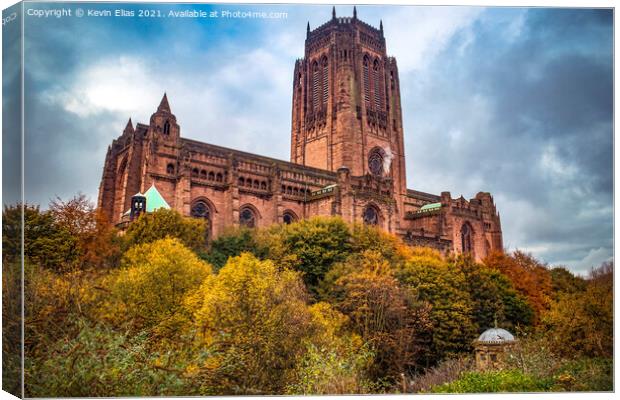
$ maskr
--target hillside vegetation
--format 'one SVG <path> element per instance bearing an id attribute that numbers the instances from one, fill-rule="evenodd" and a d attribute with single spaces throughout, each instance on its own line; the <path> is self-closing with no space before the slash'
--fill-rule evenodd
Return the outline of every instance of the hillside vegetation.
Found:
<path id="1" fill-rule="evenodd" d="M 68 201 L 55 200 L 47 212 L 26 204 L 25 257 L 25 380 L 27 397 L 284 394 L 328 394 L 420 392 L 467 392 L 612 390 L 613 266 L 607 263 L 583 279 L 560 267 L 550 268 L 526 253 L 493 254 L 480 264 L 467 257 L 444 257 L 433 249 L 409 247 L 393 236 L 369 226 L 347 224 L 337 218 L 316 218 L 265 229 L 231 229 L 206 245 L 206 222 L 188 218 L 166 209 L 142 216 L 122 235 L 101 220 L 86 198 L 78 196 Z M 19 340 L 19 321 L 11 318 L 20 271 L 12 250 L 19 249 L 19 209 L 14 206 L 3 211 L 3 297 L 5 370 L 19 365 L 12 352 Z M 499 370 L 476 371 L 471 360 L 474 339 L 496 323 L 520 338 Z"/>

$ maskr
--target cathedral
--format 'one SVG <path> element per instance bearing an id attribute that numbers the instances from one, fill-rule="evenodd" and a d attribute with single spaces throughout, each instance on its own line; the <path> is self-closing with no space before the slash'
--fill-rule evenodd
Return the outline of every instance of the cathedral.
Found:
<path id="1" fill-rule="evenodd" d="M 431 194 L 407 188 L 399 77 L 396 59 L 387 55 L 382 22 L 376 28 L 358 19 L 355 7 L 352 17 L 337 17 L 334 9 L 330 20 L 313 30 L 307 25 L 304 57 L 295 61 L 292 85 L 291 152 L 289 162 L 188 139 L 180 136 L 180 126 L 165 95 L 147 124 L 128 122 L 123 132 L 108 148 L 99 192 L 98 205 L 110 222 L 123 228 L 140 213 L 162 207 L 174 209 L 187 216 L 207 219 L 211 237 L 216 237 L 229 226 L 265 227 L 275 223 L 289 223 L 314 216 L 339 216 L 346 221 L 375 225 L 402 238 L 409 245 L 434 247 L 445 253 L 467 253 L 480 260 L 493 250 L 503 250 L 500 218 L 491 195 L 481 191 L 473 199 L 452 198 L 449 192 Z"/>

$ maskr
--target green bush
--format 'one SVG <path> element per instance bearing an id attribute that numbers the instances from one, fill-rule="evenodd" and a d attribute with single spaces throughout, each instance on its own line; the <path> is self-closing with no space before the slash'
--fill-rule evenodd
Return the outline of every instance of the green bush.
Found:
<path id="1" fill-rule="evenodd" d="M 198 394 L 195 389 L 198 385 L 189 380 L 193 356 L 179 352 L 154 351 L 148 347 L 149 333 L 143 332 L 134 335 L 115 331 L 102 325 L 97 325 L 81 320 L 76 322 L 81 326 L 79 334 L 71 340 L 61 339 L 51 346 L 47 353 L 38 358 L 26 357 L 25 382 L 26 397 L 91 397 L 142 396 L 153 395 L 166 396 Z"/>
<path id="2" fill-rule="evenodd" d="M 144 213 L 136 220 L 129 224 L 124 237 L 124 249 L 126 250 L 136 245 L 150 243 L 168 237 L 176 238 L 180 241 L 187 247 L 198 253 L 204 253 L 206 250 L 206 244 L 207 222 L 203 219 L 184 217 L 175 210 L 159 209 L 151 213 Z"/>
<path id="3" fill-rule="evenodd" d="M 583 358 L 567 362 L 560 367 L 554 376 L 555 380 L 554 391 L 613 391 L 613 360 L 610 358 Z"/>
<path id="4" fill-rule="evenodd" d="M 430 392 L 437 393 L 485 393 L 508 392 L 542 392 L 549 391 L 553 385 L 553 381 L 549 379 L 540 379 L 532 375 L 526 374 L 518 370 L 503 370 L 499 371 L 471 372 L 464 373 L 458 380 L 432 388 Z"/>
<path id="5" fill-rule="evenodd" d="M 332 218 L 316 217 L 288 225 L 276 226 L 265 233 L 263 240 L 269 247 L 269 258 L 273 259 L 279 266 L 292 268 L 302 272 L 304 281 L 311 293 L 316 293 L 317 287 L 327 272 L 335 263 L 344 261 L 350 253 L 351 247 L 351 234 L 348 225 L 340 218 Z"/>
<path id="6" fill-rule="evenodd" d="M 219 271 L 226 263 L 230 257 L 235 257 L 244 252 L 248 252 L 253 254 L 259 258 L 264 258 L 268 249 L 260 244 L 256 237 L 256 230 L 250 229 L 245 227 L 229 228 L 210 243 L 209 251 L 202 257 L 207 261 L 213 265 L 215 271 Z"/>

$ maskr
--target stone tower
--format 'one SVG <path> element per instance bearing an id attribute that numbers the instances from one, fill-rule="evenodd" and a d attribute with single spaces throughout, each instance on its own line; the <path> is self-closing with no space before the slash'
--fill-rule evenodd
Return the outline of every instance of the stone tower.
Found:
<path id="1" fill-rule="evenodd" d="M 359 20 L 355 7 L 352 17 L 338 18 L 333 8 L 331 20 L 311 31 L 308 24 L 305 45 L 305 57 L 296 61 L 294 70 L 291 141 L 291 162 L 336 172 L 340 167 L 346 167 L 352 176 L 370 175 L 374 177 L 389 178 L 393 183 L 395 195 L 406 196 L 406 180 L 401 108 L 398 71 L 395 58 L 387 56 L 382 21 L 377 29 Z"/>

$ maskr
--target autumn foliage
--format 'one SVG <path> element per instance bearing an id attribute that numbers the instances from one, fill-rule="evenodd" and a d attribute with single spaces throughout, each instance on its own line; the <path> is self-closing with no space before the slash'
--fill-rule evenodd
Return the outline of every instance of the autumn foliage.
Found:
<path id="1" fill-rule="evenodd" d="M 491 254 L 482 264 L 467 257 L 450 257 L 428 248 L 410 248 L 393 235 L 365 225 L 348 225 L 338 218 L 316 218 L 260 230 L 232 229 L 206 244 L 206 224 L 166 209 L 142 216 L 122 234 L 102 220 L 83 195 L 67 201 L 56 199 L 47 210 L 24 205 L 26 270 L 25 373 L 27 396 L 91 396 L 392 393 L 404 390 L 445 391 L 502 388 L 506 390 L 546 390 L 608 387 L 605 379 L 581 386 L 570 383 L 577 375 L 587 381 L 588 367 L 605 372 L 613 349 L 613 269 L 611 263 L 581 279 L 562 267 L 551 269 L 526 253 Z M 516 334 L 522 344 L 505 373 L 475 374 L 469 361 L 474 339 L 495 324 Z M 3 312 L 20 308 L 13 298 L 20 288 L 11 254 L 18 250 L 22 206 L 4 208 L 3 241 Z M 5 317 L 5 355 L 19 340 L 16 322 Z M 17 361 L 5 357 L 4 365 L 12 369 Z"/>

